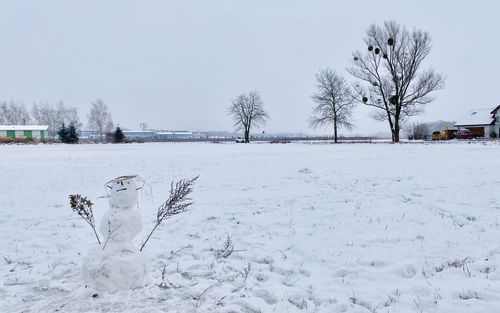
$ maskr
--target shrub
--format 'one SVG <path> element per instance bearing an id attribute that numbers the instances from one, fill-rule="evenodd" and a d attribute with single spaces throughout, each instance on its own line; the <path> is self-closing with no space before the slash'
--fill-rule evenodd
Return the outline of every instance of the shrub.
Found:
<path id="1" fill-rule="evenodd" d="M 63 143 L 66 143 L 68 139 L 68 129 L 65 125 L 64 122 L 61 127 L 59 129 L 57 133 L 58 136 L 60 141 Z"/>
<path id="2" fill-rule="evenodd" d="M 123 143 L 125 138 L 124 139 L 124 135 L 120 127 L 117 127 L 114 133 L 114 143 Z"/>
<path id="3" fill-rule="evenodd" d="M 74 144 L 78 143 L 79 139 L 79 136 L 76 128 L 73 124 L 69 124 L 71 125 L 67 128 L 67 133 L 66 142 L 64 143 Z"/>
<path id="4" fill-rule="evenodd" d="M 57 134 L 58 134 L 59 140 L 63 143 L 71 144 L 75 144 L 78 143 L 79 139 L 78 133 L 76 128 L 74 124 L 71 123 L 67 128 L 64 123 L 63 123 Z"/>

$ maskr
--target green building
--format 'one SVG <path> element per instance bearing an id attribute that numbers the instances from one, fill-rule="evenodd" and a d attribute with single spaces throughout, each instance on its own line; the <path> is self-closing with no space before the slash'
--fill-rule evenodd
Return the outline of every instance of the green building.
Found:
<path id="1" fill-rule="evenodd" d="M 48 125 L 0 125 L 0 138 L 25 139 L 30 139 L 43 140 L 48 137 Z"/>

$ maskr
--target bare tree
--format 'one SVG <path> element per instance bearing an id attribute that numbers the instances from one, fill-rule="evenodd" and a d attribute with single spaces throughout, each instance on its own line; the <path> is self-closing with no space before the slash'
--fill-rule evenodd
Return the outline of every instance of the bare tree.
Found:
<path id="1" fill-rule="evenodd" d="M 251 126 L 256 126 L 256 127 L 265 125 L 265 123 L 269 116 L 263 107 L 263 102 L 260 95 L 255 90 L 246 94 L 239 94 L 232 102 L 232 104 L 229 109 L 229 113 L 233 119 L 234 125 L 238 130 L 244 130 L 244 139 L 247 144 L 249 141 Z"/>
<path id="2" fill-rule="evenodd" d="M 92 130 L 96 130 L 99 134 L 100 139 L 102 142 L 104 133 L 111 132 L 113 128 L 113 124 L 112 120 L 111 115 L 108 111 L 107 105 L 100 99 L 96 99 L 96 100 L 92 102 L 92 107 L 90 113 L 88 117 L 88 127 Z"/>
<path id="3" fill-rule="evenodd" d="M 433 101 L 432 93 L 444 87 L 445 78 L 440 74 L 435 73 L 432 69 L 422 70 L 424 60 L 431 52 L 431 40 L 429 34 L 421 30 L 414 30 L 410 32 L 404 27 L 393 21 L 384 22 L 384 27 L 372 25 L 368 28 L 366 37 L 364 41 L 367 47 L 367 51 L 363 53 L 359 51 L 353 52 L 353 66 L 348 69 L 349 73 L 358 80 L 354 87 L 357 101 L 378 109 L 372 116 L 375 120 L 388 121 L 391 130 L 393 142 L 399 142 L 399 134 L 402 124 L 406 118 L 422 113 L 424 105 Z M 364 86 L 360 85 L 360 81 Z"/>
<path id="4" fill-rule="evenodd" d="M 313 128 L 328 126 L 333 126 L 334 138 L 336 144 L 338 140 L 338 128 L 343 127 L 348 129 L 352 128 L 351 119 L 355 101 L 352 95 L 351 91 L 345 78 L 339 75 L 330 68 L 326 68 L 319 71 L 316 75 L 316 91 L 311 97 L 315 105 L 312 116 L 310 119 L 310 124 Z"/>
<path id="5" fill-rule="evenodd" d="M 429 134 L 429 130 L 428 126 L 424 123 L 417 122 L 413 122 L 406 127 L 406 132 L 408 136 L 409 139 L 418 140 L 426 140 Z"/>
<path id="6" fill-rule="evenodd" d="M 59 101 L 55 106 L 48 102 L 41 102 L 39 103 L 34 103 L 32 109 L 32 113 L 33 119 L 36 123 L 49 126 L 48 131 L 49 137 L 55 138 L 59 129 L 63 124 L 68 125 L 72 125 L 79 129 L 82 125 L 79 119 L 78 112 L 76 107 L 69 108 L 64 105 L 63 101 Z"/>
<path id="7" fill-rule="evenodd" d="M 5 102 L 0 103 L 0 124 L 11 125 L 25 125 L 31 122 L 31 118 L 29 113 L 24 103 L 18 102 L 14 100 L 10 100 L 9 102 L 3 101 Z"/>
<path id="8" fill-rule="evenodd" d="M 53 129 L 54 121 L 55 121 L 53 112 L 54 110 L 50 103 L 40 101 L 40 103 L 36 103 L 36 102 L 33 103 L 32 112 L 32 116 L 35 123 L 42 125 L 48 125 L 49 127 L 49 135 L 50 137 L 50 133 Z"/>
<path id="9" fill-rule="evenodd" d="M 69 125 L 73 125 L 78 128 L 82 126 L 82 124 L 79 119 L 77 107 L 66 107 L 63 102 L 62 100 L 58 102 L 57 102 L 55 106 L 55 113 L 57 117 L 58 120 Z"/>

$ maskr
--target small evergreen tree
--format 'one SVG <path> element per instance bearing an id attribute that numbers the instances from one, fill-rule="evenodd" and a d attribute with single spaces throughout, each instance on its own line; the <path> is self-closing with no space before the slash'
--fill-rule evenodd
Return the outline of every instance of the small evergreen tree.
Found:
<path id="1" fill-rule="evenodd" d="M 59 140 L 63 143 L 67 143 L 68 139 L 68 129 L 65 125 L 64 122 L 61 127 L 59 129 L 57 135 L 58 133 Z"/>
<path id="2" fill-rule="evenodd" d="M 74 144 L 78 143 L 79 139 L 79 135 L 78 134 L 77 129 L 73 123 L 71 123 L 67 129 L 67 139 L 66 143 L 73 144 Z"/>
<path id="3" fill-rule="evenodd" d="M 124 135 L 120 127 L 117 127 L 114 133 L 114 142 L 117 143 L 123 143 L 124 141 Z"/>

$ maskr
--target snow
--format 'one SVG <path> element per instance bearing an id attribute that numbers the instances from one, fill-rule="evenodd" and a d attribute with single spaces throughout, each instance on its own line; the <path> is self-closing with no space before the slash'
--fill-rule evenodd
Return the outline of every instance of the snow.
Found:
<path id="1" fill-rule="evenodd" d="M 0 312 L 380 312 L 500 312 L 500 223 L 500 170 L 498 164 L 499 144 L 486 142 L 470 143 L 451 142 L 440 144 L 326 144 L 322 143 L 254 144 L 168 143 L 117 145 L 30 145 L 0 146 L 0 171 L 2 179 L 0 202 L 0 278 Z M 195 203 L 189 212 L 174 217 L 159 227 L 140 256 L 148 259 L 147 278 L 135 288 L 109 293 L 86 288 L 82 268 L 88 253 L 99 249 L 91 229 L 69 209 L 68 194 L 82 193 L 95 201 L 96 221 L 100 221 L 109 207 L 104 183 L 117 176 L 139 174 L 147 183 L 139 195 L 140 214 L 143 222 L 141 233 L 133 239 L 136 251 L 154 224 L 157 208 L 168 196 L 171 181 L 200 175 L 193 193 Z M 226 258 L 219 253 L 229 236 L 235 250 Z M 120 270 L 118 260 L 110 270 Z"/>

